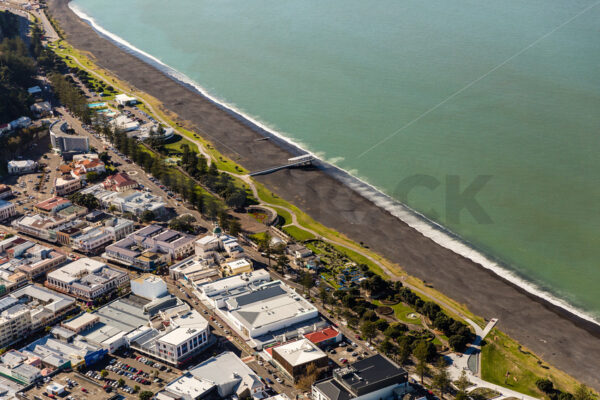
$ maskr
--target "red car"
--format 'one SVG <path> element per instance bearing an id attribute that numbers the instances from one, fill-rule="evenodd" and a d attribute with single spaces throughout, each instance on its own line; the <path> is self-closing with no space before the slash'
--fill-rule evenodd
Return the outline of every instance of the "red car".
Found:
<path id="1" fill-rule="evenodd" d="M 81 392 L 88 393 L 88 390 L 85 388 L 80 389 L 83 391 Z"/>

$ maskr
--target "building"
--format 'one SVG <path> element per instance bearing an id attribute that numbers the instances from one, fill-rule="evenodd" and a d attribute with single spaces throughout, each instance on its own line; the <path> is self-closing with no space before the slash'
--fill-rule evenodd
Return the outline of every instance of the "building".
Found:
<path id="1" fill-rule="evenodd" d="M 39 214 L 35 214 L 33 215 L 26 215 L 12 222 L 12 226 L 19 231 L 46 241 L 55 242 L 57 241 L 56 231 L 53 229 L 67 222 L 65 219 L 57 216 L 51 216 Z"/>
<path id="2" fill-rule="evenodd" d="M 13 236 L 0 242 L 0 279 L 4 280 L 0 286 L 0 296 L 13 290 L 25 283 L 27 279 L 32 279 L 44 274 L 63 263 L 66 259 L 65 255 L 48 247 L 37 244 L 17 236 Z"/>
<path id="3" fill-rule="evenodd" d="M 33 96 L 37 96 L 42 94 L 42 89 L 38 86 L 34 86 L 27 89 L 29 94 Z"/>
<path id="4" fill-rule="evenodd" d="M 125 106 L 133 105 L 137 104 L 138 100 L 125 94 L 119 94 L 115 96 L 115 100 L 118 105 Z"/>
<path id="5" fill-rule="evenodd" d="M 329 326 L 325 328 L 317 331 L 304 334 L 304 337 L 321 348 L 326 348 L 341 342 L 343 338 L 342 333 L 333 327 Z"/>
<path id="6" fill-rule="evenodd" d="M 346 367 L 339 368 L 333 371 L 333 377 L 315 382 L 312 387 L 312 400 L 342 400 L 357 399 L 362 400 L 397 399 L 410 390 L 407 372 L 385 357 L 378 354 L 352 364 Z"/>
<path id="7" fill-rule="evenodd" d="M 229 352 L 224 352 L 201 363 L 166 385 L 163 390 L 156 395 L 156 399 L 184 399 L 188 400 L 209 399 L 228 399 L 233 397 L 238 398 L 251 398 L 264 391 L 265 387 L 258 375 L 233 353 Z"/>
<path id="8" fill-rule="evenodd" d="M 222 272 L 224 276 L 229 276 L 252 272 L 253 268 L 252 262 L 248 259 L 242 258 L 222 264 Z"/>
<path id="9" fill-rule="evenodd" d="M 0 300 L 0 347 L 5 347 L 12 343 L 16 342 L 36 331 L 45 327 L 52 325 L 61 319 L 75 307 L 75 300 L 68 296 L 54 292 L 41 286 L 33 285 L 28 285 L 11 293 Z"/>
<path id="10" fill-rule="evenodd" d="M 13 160 L 8 162 L 7 166 L 7 170 L 9 174 L 15 175 L 28 173 L 36 171 L 38 166 L 37 162 L 30 160 Z"/>
<path id="11" fill-rule="evenodd" d="M 138 296 L 151 300 L 163 297 L 169 294 L 168 292 L 166 284 L 162 279 L 154 275 L 146 274 L 138 278 L 131 280 L 131 289 L 132 293 Z"/>
<path id="12" fill-rule="evenodd" d="M 29 360 L 29 357 L 16 350 L 12 349 L 0 356 L 0 375 L 1 375 L 26 386 L 34 383 L 42 378 L 41 371 L 30 363 L 36 360 Z"/>
<path id="13" fill-rule="evenodd" d="M 30 106 L 30 109 L 35 116 L 39 118 L 40 117 L 50 115 L 52 114 L 52 107 L 50 103 L 46 101 L 42 101 L 44 102 L 39 102 L 35 103 Z"/>
<path id="14" fill-rule="evenodd" d="M 72 296 L 87 301 L 93 301 L 100 297 L 110 293 L 120 287 L 125 287 L 129 282 L 129 278 L 127 273 L 113 269 L 101 262 L 87 258 L 82 258 L 66 265 L 52 272 L 48 273 L 45 285 L 49 288 Z"/>
<path id="15" fill-rule="evenodd" d="M 212 281 L 220 277 L 220 273 L 215 263 L 211 260 L 207 260 L 193 256 L 173 265 L 169 269 L 169 274 L 172 279 L 183 279 L 191 283 L 193 287 Z"/>
<path id="16" fill-rule="evenodd" d="M 49 214 L 55 214 L 59 211 L 72 205 L 71 201 L 62 197 L 57 196 L 50 198 L 38 203 L 34 206 L 34 210 L 42 213 Z"/>
<path id="17" fill-rule="evenodd" d="M 149 330 L 145 332 L 130 343 L 130 347 L 152 357 L 177 367 L 184 365 L 213 343 L 208 322 L 202 315 L 195 310 L 186 310 L 171 317 L 168 321 L 168 329 L 161 331 L 154 329 Z"/>
<path id="18" fill-rule="evenodd" d="M 13 196 L 13 194 L 12 190 L 10 186 L 4 184 L 0 184 L 0 199 L 4 199 L 9 198 Z"/>
<path id="19" fill-rule="evenodd" d="M 55 192 L 57 196 L 64 196 L 74 192 L 78 190 L 82 187 L 82 181 L 79 177 L 75 177 L 69 175 L 62 177 L 57 177 L 54 184 Z"/>
<path id="20" fill-rule="evenodd" d="M 50 133 L 51 144 L 55 151 L 61 154 L 65 154 L 85 153 L 89 152 L 89 138 L 84 136 L 73 135 L 65 133 L 68 127 L 67 122 L 57 121 L 51 125 L 49 129 Z"/>
<path id="21" fill-rule="evenodd" d="M 220 279 L 212 282 L 207 282 L 194 286 L 199 294 L 200 300 L 212 307 L 217 308 L 225 306 L 225 299 L 237 293 L 245 293 L 252 290 L 252 288 L 256 288 L 265 283 L 271 281 L 271 277 L 267 271 L 263 269 L 259 269 L 248 273 Z"/>
<path id="22" fill-rule="evenodd" d="M 138 183 L 130 178 L 128 174 L 124 172 L 120 172 L 106 178 L 102 184 L 105 189 L 116 192 L 124 192 L 130 190 L 136 189 L 138 187 Z"/>
<path id="23" fill-rule="evenodd" d="M 94 172 L 98 174 L 105 174 L 106 170 L 104 162 L 97 158 L 93 159 L 84 159 L 80 161 L 73 161 L 70 165 L 71 170 L 70 173 L 72 177 L 81 179 L 81 180 L 85 181 L 88 173 Z"/>
<path id="24" fill-rule="evenodd" d="M 122 239 L 134 231 L 134 222 L 127 219 L 114 217 L 105 220 L 103 225 L 99 226 L 91 226 L 83 230 L 77 235 L 72 237 L 70 241 L 73 247 L 88 254 L 97 254 L 109 244 Z"/>
<path id="25" fill-rule="evenodd" d="M 130 212 L 139 216 L 145 211 L 149 211 L 153 212 L 155 216 L 160 217 L 166 212 L 165 208 L 166 204 L 161 197 L 152 195 L 151 193 L 132 190 L 127 190 L 123 192 L 117 192 L 104 189 L 103 184 L 98 184 L 89 187 L 81 191 L 82 194 L 91 194 L 98 199 L 103 207 L 108 208 L 113 205 L 119 212 Z"/>
<path id="26" fill-rule="evenodd" d="M 221 229 L 217 226 L 210 235 L 205 236 L 199 239 L 195 243 L 195 252 L 199 257 L 206 258 L 213 256 L 214 257 L 216 252 L 225 252 L 228 257 L 236 259 L 244 257 L 244 251 L 235 237 L 222 233 Z"/>
<path id="27" fill-rule="evenodd" d="M 12 130 L 19 129 L 23 129 L 29 127 L 32 123 L 30 118 L 26 116 L 22 116 L 17 119 L 10 122 L 9 124 Z"/>
<path id="28" fill-rule="evenodd" d="M 153 269 L 158 265 L 185 258 L 193 252 L 194 240 L 193 236 L 166 228 L 159 225 L 149 225 L 133 233 L 126 238 L 107 247 L 103 257 L 141 270 L 148 271 Z"/>
<path id="29" fill-rule="evenodd" d="M 3 221 L 11 218 L 16 215 L 17 212 L 14 204 L 8 201 L 2 200 L 0 200 L 0 221 Z"/>
<path id="30" fill-rule="evenodd" d="M 318 312 L 317 308 L 281 281 L 266 282 L 254 288 L 249 287 L 246 291 L 223 298 L 224 305 L 217 310 L 228 322 L 231 327 L 246 338 L 252 339 L 288 328 L 300 323 L 318 318 Z"/>
<path id="31" fill-rule="evenodd" d="M 117 116 L 117 117 L 110 121 L 110 125 L 119 131 L 125 133 L 137 130 L 141 126 L 138 122 L 132 119 L 125 115 L 122 114 Z"/>
<path id="32" fill-rule="evenodd" d="M 308 368 L 312 366 L 318 370 L 328 366 L 328 358 L 326 354 L 308 339 L 302 339 L 291 342 L 279 346 L 273 347 L 271 354 L 274 365 L 290 378 L 295 381 L 305 375 Z"/>

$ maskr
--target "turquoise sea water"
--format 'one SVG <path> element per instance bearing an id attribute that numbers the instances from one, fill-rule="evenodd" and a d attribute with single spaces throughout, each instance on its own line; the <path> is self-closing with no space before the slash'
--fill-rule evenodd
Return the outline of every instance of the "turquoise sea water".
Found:
<path id="1" fill-rule="evenodd" d="M 452 230 L 538 286 L 599 318 L 600 308 L 600 159 L 600 8 L 589 0 L 454 0 L 382 0 L 375 2 L 352 0 L 175 0 L 74 0 L 74 6 L 94 18 L 98 24 L 194 80 L 211 93 L 391 195 L 403 197 L 407 204 Z M 492 176 L 475 198 L 493 222 L 482 224 L 463 210 L 458 221 L 447 217 L 446 177 L 458 175 L 462 189 L 480 175 Z M 442 183 L 434 191 L 420 186 L 401 196 L 400 183 L 415 175 L 431 176 Z"/>

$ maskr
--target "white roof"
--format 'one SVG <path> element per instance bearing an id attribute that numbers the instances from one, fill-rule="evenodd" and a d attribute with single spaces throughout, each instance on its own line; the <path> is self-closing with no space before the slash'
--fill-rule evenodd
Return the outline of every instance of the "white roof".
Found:
<path id="1" fill-rule="evenodd" d="M 83 313 L 82 315 L 62 324 L 64 327 L 69 329 L 73 331 L 78 331 L 82 327 L 92 322 L 100 319 L 97 315 L 89 313 Z"/>
<path id="2" fill-rule="evenodd" d="M 232 270 L 234 270 L 251 266 L 251 264 L 248 260 L 244 259 L 240 259 L 238 260 L 232 261 L 226 264 Z"/>
<path id="3" fill-rule="evenodd" d="M 246 274 L 238 275 L 217 280 L 216 281 L 200 285 L 197 287 L 208 296 L 214 296 L 224 292 L 245 286 L 250 283 L 262 280 L 270 280 L 270 275 L 265 269 L 259 269 Z"/>
<path id="4" fill-rule="evenodd" d="M 216 385 L 212 382 L 196 378 L 191 375 L 187 374 L 177 379 L 166 386 L 165 389 L 168 391 L 176 394 L 182 396 L 186 395 L 193 399 L 200 398 L 202 394 L 206 392 Z"/>
<path id="5" fill-rule="evenodd" d="M 35 161 L 31 160 L 12 160 L 8 162 L 9 167 L 10 166 L 20 168 L 25 168 L 32 167 L 37 164 L 36 163 Z"/>
<path id="6" fill-rule="evenodd" d="M 82 258 L 65 265 L 65 266 L 47 274 L 48 277 L 64 282 L 73 282 L 79 280 L 84 275 L 93 273 L 99 271 L 104 267 L 108 267 L 105 263 L 89 258 Z"/>
<path id="7" fill-rule="evenodd" d="M 168 344 L 175 346 L 178 346 L 188 341 L 201 332 L 199 329 L 191 327 L 179 327 L 170 332 L 159 339 L 159 341 Z"/>
<path id="8" fill-rule="evenodd" d="M 204 245 L 219 241 L 219 238 L 216 236 L 212 235 L 208 235 L 199 239 L 194 243 L 196 243 L 200 245 Z"/>
<path id="9" fill-rule="evenodd" d="M 251 369 L 237 356 L 232 352 L 228 351 L 222 353 L 217 356 L 213 357 L 190 369 L 190 373 L 197 378 L 213 382 L 218 385 L 223 385 L 234 380 L 240 380 L 247 376 L 251 377 L 259 381 L 258 375 Z"/>
<path id="10" fill-rule="evenodd" d="M 128 96 L 129 95 L 123 94 L 119 94 L 115 96 L 115 100 L 118 102 L 127 102 L 137 100 L 136 98 Z"/>
<path id="11" fill-rule="evenodd" d="M 292 366 L 298 366 L 326 357 L 327 355 L 308 339 L 302 339 L 300 340 L 284 344 L 273 349 L 273 352 L 276 352 Z"/>

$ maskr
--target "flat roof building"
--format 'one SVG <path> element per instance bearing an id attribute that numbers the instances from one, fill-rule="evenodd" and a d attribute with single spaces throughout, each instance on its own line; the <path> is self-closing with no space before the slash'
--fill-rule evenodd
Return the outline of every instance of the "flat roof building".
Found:
<path id="1" fill-rule="evenodd" d="M 361 399 L 383 399 L 398 398 L 409 390 L 408 373 L 384 356 L 378 354 L 354 363 L 346 367 L 339 368 L 333 371 L 333 377 L 315 382 L 312 387 L 312 400 L 338 400 Z"/>
<path id="2" fill-rule="evenodd" d="M 301 339 L 272 348 L 272 358 L 275 365 L 285 373 L 290 378 L 295 381 L 306 374 L 307 368 L 313 366 L 318 369 L 327 367 L 328 363 L 328 358 L 326 354 L 308 339 Z"/>
<path id="3" fill-rule="evenodd" d="M 190 235 L 163 227 L 159 225 L 150 225 L 134 232 L 126 238 L 107 247 L 103 257 L 140 270 L 147 271 L 151 271 L 159 265 L 170 262 L 174 260 L 182 260 L 191 254 L 193 250 L 194 237 Z"/>
<path id="4" fill-rule="evenodd" d="M 271 281 L 249 289 L 247 291 L 224 298 L 224 305 L 216 311 L 224 316 L 233 328 L 248 339 L 259 337 L 294 325 L 299 323 L 317 318 L 319 314 L 317 308 L 281 281 Z"/>
<path id="5" fill-rule="evenodd" d="M 213 307 L 219 308 L 225 306 L 224 300 L 235 294 L 245 293 L 253 288 L 258 286 L 271 280 L 270 274 L 264 269 L 259 269 L 252 272 L 224 278 L 215 281 L 197 285 L 196 288 L 200 294 L 200 299 L 206 302 Z"/>
<path id="6" fill-rule="evenodd" d="M 93 301 L 115 290 L 120 287 L 125 287 L 129 282 L 129 277 L 127 273 L 109 267 L 105 263 L 89 258 L 82 258 L 66 265 L 52 272 L 48 273 L 45 285 L 54 290 L 65 293 L 80 299 L 87 301 Z"/>
<path id="7" fill-rule="evenodd" d="M 241 359 L 231 352 L 224 352 L 203 362 L 192 368 L 186 373 L 166 385 L 163 390 L 157 394 L 157 398 L 169 398 L 159 396 L 172 396 L 176 399 L 196 400 L 210 397 L 224 399 L 234 396 L 241 398 L 252 397 L 259 393 L 264 391 L 265 387 L 258 375 L 244 363 Z"/>

